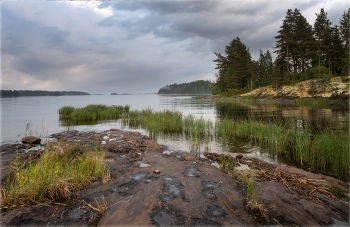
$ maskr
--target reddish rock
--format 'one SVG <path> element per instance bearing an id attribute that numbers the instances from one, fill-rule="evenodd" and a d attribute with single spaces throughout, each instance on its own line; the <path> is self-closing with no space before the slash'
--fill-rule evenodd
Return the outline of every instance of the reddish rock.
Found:
<path id="1" fill-rule="evenodd" d="M 41 140 L 40 138 L 32 136 L 25 136 L 27 137 L 23 137 L 22 140 L 21 140 L 23 144 L 40 144 Z"/>
<path id="2" fill-rule="evenodd" d="M 242 154 L 238 154 L 236 157 L 236 159 L 240 159 L 244 156 Z"/>

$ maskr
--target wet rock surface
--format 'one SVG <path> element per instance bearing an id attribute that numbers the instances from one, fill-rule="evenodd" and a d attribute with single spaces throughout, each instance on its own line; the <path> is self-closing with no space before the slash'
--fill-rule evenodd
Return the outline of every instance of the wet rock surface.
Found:
<path id="1" fill-rule="evenodd" d="M 22 141 L 23 144 L 39 144 L 41 143 L 41 139 L 37 137 L 31 136 L 25 136 L 27 137 L 23 137 L 21 141 Z"/>
<path id="2" fill-rule="evenodd" d="M 98 225 L 103 226 L 143 226 L 147 225 L 168 226 L 236 226 L 267 225 L 308 226 L 331 225 L 340 226 L 349 225 L 349 202 L 335 199 L 320 193 L 314 194 L 323 204 L 308 200 L 292 192 L 283 182 L 267 181 L 258 181 L 257 185 L 264 205 L 264 218 L 258 220 L 253 218 L 246 208 L 247 203 L 245 198 L 247 191 L 247 187 L 229 175 L 222 172 L 211 164 L 209 159 L 197 157 L 184 152 L 174 151 L 169 151 L 166 147 L 159 145 L 140 133 L 112 129 L 101 133 L 72 131 L 51 135 L 62 141 L 63 145 L 74 145 L 105 150 L 104 161 L 111 174 L 112 181 L 104 184 L 100 181 L 93 182 L 83 190 L 76 192 L 74 200 L 59 204 L 55 203 L 30 207 L 24 207 L 13 210 L 1 210 L 1 226 L 88 226 L 98 213 L 93 208 L 104 202 L 107 204 L 107 210 L 99 220 Z M 318 180 L 325 185 L 337 182 L 346 189 L 348 185 L 333 178 L 327 177 L 306 172 L 300 169 L 268 165 L 258 159 L 243 157 L 231 158 L 227 155 L 223 157 L 215 153 L 207 153 L 206 156 L 210 156 L 216 160 L 221 158 L 230 159 L 239 165 L 244 163 L 251 166 L 270 168 L 279 168 L 286 172 L 295 173 Z M 1 152 L 2 178 L 6 176 L 5 170 L 16 153 L 9 150 L 14 148 L 7 145 L 6 152 Z M 31 155 L 40 158 L 40 151 L 34 152 L 20 152 L 23 161 Z"/>

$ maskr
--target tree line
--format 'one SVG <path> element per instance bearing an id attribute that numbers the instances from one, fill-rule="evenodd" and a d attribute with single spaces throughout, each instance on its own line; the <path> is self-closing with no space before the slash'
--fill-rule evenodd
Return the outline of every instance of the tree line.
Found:
<path id="1" fill-rule="evenodd" d="M 226 46 L 224 55 L 214 52 L 217 58 L 213 60 L 216 64 L 216 69 L 220 70 L 216 75 L 217 80 L 213 88 L 213 94 L 240 89 L 253 89 L 261 86 L 274 85 L 276 86 L 282 82 L 299 80 L 298 81 L 337 75 L 349 75 L 349 19 L 350 9 L 341 16 L 339 24 L 332 26 L 332 22 L 327 18 L 327 14 L 322 7 L 319 14 L 316 13 L 316 19 L 314 25 L 310 25 L 299 9 L 292 10 L 288 9 L 284 20 L 276 38 L 276 45 L 274 48 L 277 56 L 274 61 L 269 50 L 264 51 L 260 50 L 260 55 L 257 61 L 252 60 L 249 48 L 241 41 L 239 37 L 235 38 Z"/>
<path id="2" fill-rule="evenodd" d="M 33 90 L 0 90 L 0 97 L 10 97 L 29 96 L 61 96 L 80 95 L 90 95 L 89 93 L 78 91 L 51 91 Z"/>
<path id="3" fill-rule="evenodd" d="M 174 84 L 168 85 L 159 89 L 158 94 L 211 94 L 212 92 L 212 87 L 214 84 L 213 82 L 201 80 L 197 80 L 189 83 L 183 83 L 179 84 L 175 83 Z"/>

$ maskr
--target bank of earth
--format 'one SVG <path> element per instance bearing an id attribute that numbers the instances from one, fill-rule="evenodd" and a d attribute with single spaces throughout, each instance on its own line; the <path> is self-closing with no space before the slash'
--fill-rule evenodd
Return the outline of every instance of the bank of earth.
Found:
<path id="1" fill-rule="evenodd" d="M 343 77 L 337 77 L 321 79 L 316 79 L 308 80 L 300 82 L 295 82 L 291 81 L 286 83 L 286 85 L 281 84 L 276 90 L 276 86 L 272 86 L 272 85 L 256 89 L 250 92 L 246 91 L 243 95 L 242 93 L 236 94 L 228 92 L 224 93 L 221 95 L 217 95 L 209 96 L 212 98 L 225 97 L 251 97 L 257 99 L 267 98 L 272 99 L 288 99 L 311 98 L 315 98 L 349 100 L 349 84 L 350 76 L 345 76 Z"/>
<path id="2" fill-rule="evenodd" d="M 111 173 L 111 180 L 103 185 L 101 181 L 92 182 L 86 189 L 76 192 L 74 199 L 61 203 L 39 204 L 29 207 L 20 207 L 16 209 L 5 208 L 1 209 L 1 226 L 86 226 L 93 224 L 101 226 L 147 226 L 151 225 L 210 226 L 255 226 L 264 225 L 313 226 L 326 225 L 349 226 L 349 184 L 330 177 L 311 173 L 292 167 L 285 167 L 269 164 L 254 158 L 245 157 L 241 155 L 237 157 L 221 157 L 217 154 L 206 153 L 207 158 L 203 156 L 199 157 L 184 152 L 174 151 L 151 140 L 146 136 L 136 132 L 129 132 L 115 129 L 111 129 L 101 133 L 89 132 L 69 131 L 52 135 L 62 141 L 62 147 L 73 145 L 78 146 L 95 147 L 104 150 L 104 162 Z M 214 160 L 219 161 L 225 158 L 242 167 L 247 165 L 256 171 L 256 186 L 263 209 L 263 213 L 257 214 L 247 209 L 247 195 L 248 187 L 232 171 L 223 171 L 211 164 Z M 24 145 L 15 144 L 1 146 L 1 183 L 4 184 L 9 164 L 16 154 L 14 151 L 18 145 L 23 162 L 28 156 L 37 157 L 42 151 L 33 149 L 26 153 Z M 98 219 L 99 223 L 93 223 L 97 214 L 96 208 L 99 204 L 107 204 L 107 211 Z M 337 198 L 331 192 L 331 188 L 335 185 L 345 192 L 347 198 Z"/>

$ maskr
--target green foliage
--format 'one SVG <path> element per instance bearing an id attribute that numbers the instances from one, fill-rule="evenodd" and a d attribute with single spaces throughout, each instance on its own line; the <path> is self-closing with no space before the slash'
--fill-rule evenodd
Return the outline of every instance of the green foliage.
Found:
<path id="1" fill-rule="evenodd" d="M 64 149 L 60 146 L 47 144 L 45 152 L 35 164 L 30 161 L 27 163 L 20 163 L 18 153 L 16 157 L 10 164 L 9 171 L 13 173 L 13 178 L 9 174 L 4 187 L 1 191 L 2 195 L 1 207 L 17 206 L 24 205 L 31 205 L 39 203 L 54 201 L 63 201 L 71 198 L 74 191 L 82 189 L 93 181 L 101 178 L 106 174 L 106 170 L 102 160 L 103 152 L 89 150 L 85 148 L 75 146 L 71 146 Z M 26 164 L 29 168 L 24 168 Z"/>
<path id="2" fill-rule="evenodd" d="M 0 90 L 0 97 L 9 97 L 28 96 L 53 96 L 72 95 L 90 95 L 89 93 L 77 91 L 50 91 L 32 90 L 17 90 L 19 91 L 13 90 Z"/>
<path id="3" fill-rule="evenodd" d="M 346 199 L 347 197 L 346 195 L 340 187 L 336 184 L 333 184 L 332 182 L 331 188 L 330 190 L 333 195 L 338 198 L 342 199 Z"/>
<path id="4" fill-rule="evenodd" d="M 329 77 L 328 69 L 325 66 L 321 65 L 320 67 L 316 66 L 311 68 L 308 70 L 307 71 L 307 78 L 310 79 L 326 78 Z"/>
<path id="5" fill-rule="evenodd" d="M 286 122 L 278 119 L 271 119 L 267 122 L 258 120 L 251 116 L 246 116 L 246 118 L 232 116 L 230 119 L 226 118 L 213 122 L 202 118 L 196 118 L 191 115 L 184 116 L 179 112 L 167 110 L 157 112 L 149 109 L 138 111 L 130 111 L 119 116 L 123 119 L 124 124 L 128 124 L 130 128 L 146 128 L 153 140 L 163 133 L 182 135 L 186 137 L 190 142 L 191 145 L 190 150 L 198 154 L 203 148 L 208 149 L 208 144 L 213 139 L 225 142 L 239 137 L 244 138 L 252 138 L 261 146 L 280 153 L 286 153 L 294 160 L 305 166 L 310 166 L 312 169 L 339 175 L 346 175 L 349 171 L 349 153 L 348 128 L 339 129 L 338 131 L 324 130 L 314 135 L 312 140 L 305 126 L 297 127 L 296 118 Z M 305 123 L 308 124 L 319 125 L 320 129 L 328 127 L 318 122 Z M 104 109 L 110 107 L 101 106 L 93 107 Z M 251 101 L 251 98 L 245 98 L 246 101 Z"/>
<path id="6" fill-rule="evenodd" d="M 217 81 L 215 85 L 217 88 L 217 92 L 226 92 L 230 89 L 243 89 L 252 78 L 253 74 L 253 65 L 250 54 L 249 49 L 246 45 L 241 42 L 239 36 L 231 41 L 229 45 L 226 46 L 225 51 L 226 56 L 224 56 L 219 53 L 214 53 L 218 58 L 214 61 L 217 65 L 216 69 L 219 69 L 219 74 L 217 74 Z"/>
<path id="7" fill-rule="evenodd" d="M 228 92 L 226 92 L 220 93 L 220 96 L 228 97 L 232 97 L 232 96 L 244 94 L 250 92 L 250 89 L 240 89 L 242 90 L 236 89 L 229 89 Z"/>
<path id="8" fill-rule="evenodd" d="M 158 94 L 210 94 L 212 93 L 211 88 L 212 90 L 213 83 L 209 81 L 199 80 L 188 83 L 176 84 L 177 83 L 161 88 L 158 92 Z"/>
<path id="9" fill-rule="evenodd" d="M 74 121 L 86 121 L 90 120 L 91 121 L 111 119 L 119 119 L 125 114 L 129 112 L 129 107 L 128 105 L 122 106 L 111 106 L 111 107 L 104 105 L 89 105 L 83 108 L 75 108 L 71 106 L 65 106 L 61 108 L 58 110 L 60 118 L 63 119 L 70 119 Z"/>
<path id="10" fill-rule="evenodd" d="M 302 81 L 299 80 L 290 80 L 292 81 L 287 81 L 278 83 L 277 87 L 287 86 L 299 83 Z"/>
<path id="11" fill-rule="evenodd" d="M 261 49 L 259 59 L 257 62 L 251 60 L 251 58 L 248 47 L 244 45 L 238 37 L 234 39 L 225 47 L 225 55 L 218 53 L 213 53 L 218 57 L 214 61 L 219 72 L 216 74 L 217 80 L 213 90 L 213 94 L 225 93 L 224 96 L 233 96 L 229 93 L 229 89 L 243 89 L 245 86 L 251 89 L 255 87 L 273 85 L 274 88 L 278 83 L 289 81 L 331 77 L 333 75 L 349 75 L 349 9 L 343 14 L 339 24 L 334 26 L 327 17 L 327 13 L 322 8 L 316 19 L 313 27 L 309 24 L 307 20 L 301 13 L 299 9 L 288 9 L 279 30 L 277 31 L 275 51 L 273 52 L 278 54 L 274 62 L 268 49 L 264 53 Z"/>

